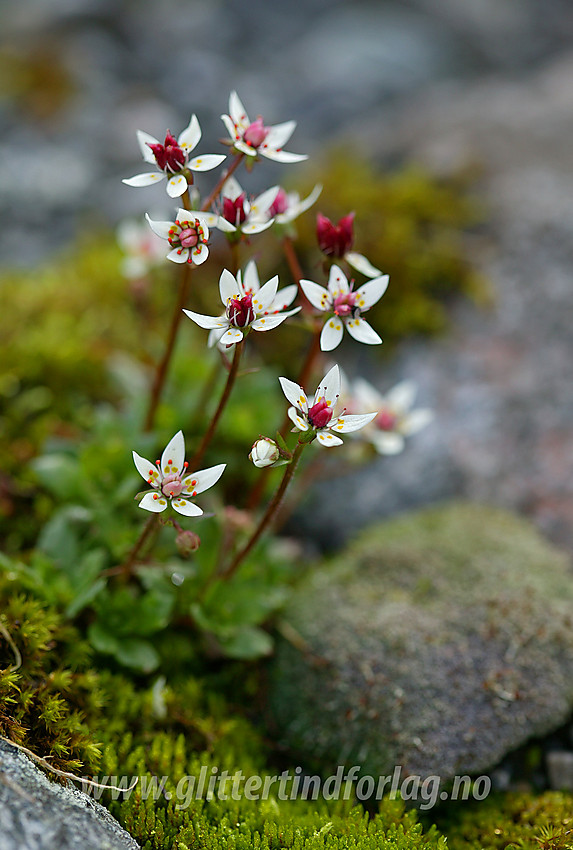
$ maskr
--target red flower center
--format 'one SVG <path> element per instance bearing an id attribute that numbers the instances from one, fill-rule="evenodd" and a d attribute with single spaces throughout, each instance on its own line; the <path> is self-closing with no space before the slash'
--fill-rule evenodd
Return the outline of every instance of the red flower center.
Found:
<path id="1" fill-rule="evenodd" d="M 287 194 L 283 188 L 279 187 L 276 197 L 273 203 L 269 209 L 269 213 L 271 217 L 284 213 L 288 207 L 288 198 Z"/>
<path id="2" fill-rule="evenodd" d="M 353 226 L 354 212 L 340 219 L 336 226 L 326 217 L 319 213 L 317 216 L 317 237 L 320 249 L 325 255 L 337 258 L 342 258 L 351 249 L 354 239 Z"/>
<path id="3" fill-rule="evenodd" d="M 384 431 L 391 431 L 395 430 L 396 425 L 397 421 L 397 416 L 389 410 L 382 410 L 375 419 L 375 423 L 377 427 Z"/>
<path id="4" fill-rule="evenodd" d="M 168 497 L 176 497 L 180 495 L 183 488 L 183 484 L 180 476 L 176 473 L 168 473 L 163 480 L 161 489 L 164 495 Z"/>
<path id="5" fill-rule="evenodd" d="M 308 418 L 310 423 L 313 428 L 324 428 L 330 421 L 334 412 L 323 397 L 308 410 Z"/>
<path id="6" fill-rule="evenodd" d="M 242 192 L 235 200 L 225 197 L 223 201 L 223 218 L 232 224 L 237 227 L 244 223 L 247 217 L 244 206 L 246 198 L 246 193 Z"/>
<path id="7" fill-rule="evenodd" d="M 232 298 L 229 302 L 226 309 L 226 314 L 232 325 L 238 328 L 243 328 L 251 324 L 255 319 L 255 313 L 252 302 L 252 297 L 249 293 L 244 296 L 237 298 Z"/>
<path id="8" fill-rule="evenodd" d="M 166 170 L 172 172 L 178 172 L 184 167 L 186 160 L 185 153 L 179 146 L 176 138 L 169 133 L 169 130 L 166 135 L 164 145 L 158 143 L 152 144 L 148 144 L 154 155 L 158 166 L 161 170 Z"/>
<path id="9" fill-rule="evenodd" d="M 355 293 L 350 292 L 337 295 L 334 299 L 333 308 L 335 315 L 342 317 L 346 317 L 355 315 L 356 311 L 355 307 L 356 297 Z"/>
<path id="10" fill-rule="evenodd" d="M 256 120 L 250 124 L 248 128 L 244 131 L 243 138 L 246 143 L 252 147 L 257 148 L 260 146 L 267 136 L 269 132 L 269 128 L 265 127 L 261 115 Z"/>

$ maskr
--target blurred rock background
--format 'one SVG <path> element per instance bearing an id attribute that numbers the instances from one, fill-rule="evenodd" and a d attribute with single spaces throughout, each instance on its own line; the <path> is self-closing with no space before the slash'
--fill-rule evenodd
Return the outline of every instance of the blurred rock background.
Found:
<path id="1" fill-rule="evenodd" d="M 138 127 L 160 137 L 167 126 L 177 135 L 196 111 L 203 129 L 202 151 L 215 152 L 230 88 L 236 88 L 251 115 L 262 113 L 269 124 L 295 117 L 299 124 L 289 149 L 319 158 L 325 145 L 346 141 L 387 168 L 414 159 L 442 175 L 467 165 L 481 169 L 480 189 L 488 215 L 487 231 L 475 247 L 474 260 L 491 281 L 496 303 L 488 312 L 463 302 L 452 303 L 453 331 L 440 342 L 404 344 L 388 368 L 348 349 L 356 364 L 383 391 L 405 376 L 420 384 L 420 403 L 436 409 L 436 423 L 412 439 L 404 455 L 380 460 L 334 489 L 329 481 L 314 500 L 313 527 L 319 526 L 322 546 L 333 547 L 369 520 L 454 494 L 488 501 L 526 513 L 557 542 L 573 548 L 573 383 L 569 376 L 573 350 L 570 328 L 573 317 L 573 8 L 567 0 L 471 0 L 409 0 L 405 2 L 306 0 L 234 2 L 230 0 L 123 0 L 25 0 L 0 6 L 0 253 L 4 263 L 33 266 L 71 242 L 76 234 L 142 211 L 142 191 L 126 189 L 119 180 L 142 170 L 134 133 Z M 162 187 L 145 191 L 149 209 L 170 210 Z M 252 177 L 268 186 L 273 173 L 269 166 Z"/>

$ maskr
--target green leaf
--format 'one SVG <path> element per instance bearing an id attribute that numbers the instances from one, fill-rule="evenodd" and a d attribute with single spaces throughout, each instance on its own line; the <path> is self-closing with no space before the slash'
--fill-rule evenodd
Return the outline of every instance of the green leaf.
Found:
<path id="1" fill-rule="evenodd" d="M 115 656 L 119 662 L 128 667 L 145 673 L 149 673 L 158 667 L 160 662 L 160 657 L 152 644 L 147 641 L 134 638 L 125 638 L 120 641 Z"/>
<path id="2" fill-rule="evenodd" d="M 106 581 L 103 577 L 93 582 L 88 584 L 76 594 L 72 602 L 66 607 L 66 616 L 73 619 L 81 610 L 89 605 L 106 586 Z"/>
<path id="3" fill-rule="evenodd" d="M 119 645 L 119 641 L 117 637 L 106 630 L 98 620 L 88 626 L 88 638 L 93 647 L 98 651 L 107 654 L 116 655 Z"/>
<path id="4" fill-rule="evenodd" d="M 230 657 L 243 660 L 251 660 L 271 654 L 273 647 L 273 641 L 268 633 L 259 628 L 247 626 L 237 631 L 232 637 L 225 639 L 220 639 L 221 645 L 226 654 Z"/>
<path id="5" fill-rule="evenodd" d="M 48 454 L 32 460 L 31 465 L 41 483 L 55 496 L 65 500 L 77 499 L 82 492 L 81 473 L 77 461 L 66 454 Z"/>

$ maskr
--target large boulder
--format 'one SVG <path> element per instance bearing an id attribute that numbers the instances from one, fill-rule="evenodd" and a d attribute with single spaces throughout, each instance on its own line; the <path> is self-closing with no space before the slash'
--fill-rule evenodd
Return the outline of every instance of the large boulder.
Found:
<path id="1" fill-rule="evenodd" d="M 307 764 L 329 770 L 339 765 L 360 765 L 364 774 L 385 777 L 401 766 L 404 774 L 439 775 L 445 783 L 456 775 L 483 772 L 532 736 L 541 735 L 563 723 L 573 706 L 573 573 L 565 555 L 543 540 L 528 522 L 500 510 L 474 504 L 451 504 L 392 520 L 367 530 L 335 561 L 309 574 L 285 612 L 283 632 L 291 639 L 281 641 L 270 674 L 271 721 L 279 740 Z"/>
<path id="2" fill-rule="evenodd" d="M 139 845 L 114 819 L 107 810 L 75 787 L 64 787 L 51 781 L 21 752 L 5 741 L 0 740 L 0 850 L 77 850 L 82 847 L 91 850 L 138 850 Z"/>

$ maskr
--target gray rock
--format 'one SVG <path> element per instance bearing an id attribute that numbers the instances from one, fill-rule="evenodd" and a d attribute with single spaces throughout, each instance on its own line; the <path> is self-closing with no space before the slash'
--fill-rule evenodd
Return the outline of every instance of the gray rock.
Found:
<path id="1" fill-rule="evenodd" d="M 494 766 L 504 755 L 534 736 L 542 735 L 562 724 L 573 706 L 573 576 L 566 557 L 543 540 L 529 523 L 504 512 L 475 504 L 454 504 L 395 519 L 366 531 L 332 563 L 312 573 L 296 593 L 284 616 L 288 640 L 281 640 L 270 674 L 270 700 L 273 728 L 283 744 L 306 762 L 330 770 L 339 765 L 360 765 L 365 775 L 389 776 L 400 765 L 403 772 L 422 776 L 439 775 L 444 782 L 456 775 L 481 772 Z"/>
<path id="2" fill-rule="evenodd" d="M 66 787 L 51 782 L 24 754 L 0 739 L 0 850 L 77 850 L 82 847 L 91 850 L 136 850 L 140 846 L 120 826 L 106 809 L 73 786 Z"/>
<path id="3" fill-rule="evenodd" d="M 561 790 L 573 791 L 573 752 L 562 750 L 557 750 L 548 753 L 546 757 L 548 775 L 551 788 Z"/>

